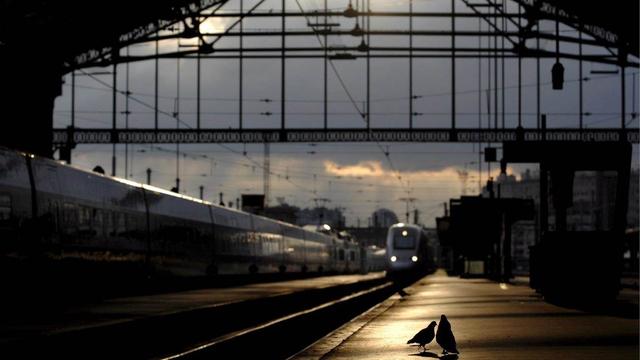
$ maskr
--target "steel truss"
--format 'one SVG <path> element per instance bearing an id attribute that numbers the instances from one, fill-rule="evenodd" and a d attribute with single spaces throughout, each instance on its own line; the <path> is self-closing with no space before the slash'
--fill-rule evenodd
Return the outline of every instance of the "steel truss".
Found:
<path id="1" fill-rule="evenodd" d="M 451 49 L 439 47 L 379 47 L 369 46 L 365 49 L 356 47 L 337 48 L 329 46 L 326 42 L 319 47 L 296 47 L 286 46 L 286 40 L 279 48 L 216 46 L 221 38 L 236 38 L 269 37 L 273 38 L 304 37 L 314 38 L 320 36 L 352 36 L 366 38 L 372 36 L 460 37 L 503 37 L 509 43 L 508 47 L 499 49 L 467 48 L 455 48 L 456 52 L 466 53 L 463 57 L 489 57 L 486 52 L 500 53 L 500 56 L 527 58 L 550 57 L 577 59 L 598 63 L 637 67 L 639 62 L 628 58 L 630 45 L 621 43 L 618 36 L 600 27 L 585 24 L 563 12 L 554 15 L 551 5 L 541 1 L 515 1 L 522 5 L 522 12 L 505 12 L 499 0 L 479 2 L 461 1 L 473 12 L 382 12 L 353 9 L 349 11 L 259 11 L 263 0 L 242 12 L 224 12 L 224 7 L 229 1 L 203 1 L 202 5 L 181 10 L 182 20 L 164 20 L 144 26 L 137 30 L 121 36 L 112 48 L 77 56 L 75 64 L 68 64 L 67 71 L 82 68 L 117 64 L 161 58 L 201 57 L 206 58 L 274 58 L 275 55 L 246 55 L 251 53 L 282 52 L 284 58 L 313 58 L 332 57 L 349 52 L 345 59 L 363 58 L 365 52 L 367 57 L 447 57 L 441 52 L 448 52 L 451 56 Z M 436 31 L 424 31 L 413 29 L 409 31 L 361 28 L 352 30 L 333 29 L 339 24 L 319 21 L 328 18 L 364 19 L 366 23 L 370 18 L 389 17 L 404 19 L 425 18 L 456 19 L 481 19 L 491 26 L 489 31 L 442 30 Z M 171 39 L 199 39 L 199 48 L 186 48 L 180 51 L 138 56 L 123 56 L 119 50 L 135 44 L 151 43 Z M 281 18 L 284 24 L 287 18 L 306 18 L 308 26 L 307 30 L 290 29 L 285 26 L 278 30 L 261 31 L 245 30 L 240 25 L 247 18 Z M 525 46 L 527 40 L 546 40 L 564 43 L 597 46 L 606 50 L 606 54 L 581 55 L 576 52 L 556 52 Z M 200 32 L 199 24 L 207 20 L 217 18 L 238 18 L 225 31 L 214 33 Z M 539 30 L 540 22 L 557 20 L 577 30 L 576 36 L 545 33 Z M 513 30 L 501 29 L 499 25 L 504 19 Z M 591 39 L 583 37 L 582 33 L 587 34 Z M 302 55 L 297 52 L 309 52 Z M 174 33 L 167 34 L 170 29 Z"/>
<path id="2" fill-rule="evenodd" d="M 619 38 L 603 29 L 581 23 L 578 19 L 552 9 L 546 2 L 519 0 L 508 4 L 517 9 L 507 9 L 507 0 L 486 0 L 479 2 L 464 0 L 451 0 L 451 12 L 414 12 L 411 0 L 409 12 L 377 12 L 370 9 L 369 0 L 356 1 L 360 9 L 351 6 L 343 11 L 330 11 L 325 0 L 323 9 L 308 11 L 284 11 L 289 0 L 282 0 L 280 11 L 264 11 L 259 8 L 265 0 L 257 0 L 251 7 L 243 5 L 245 0 L 239 0 L 240 11 L 223 11 L 228 1 L 209 1 L 198 9 L 192 7 L 180 20 L 157 23 L 153 31 L 140 32 L 135 36 L 122 36 L 113 49 L 99 56 L 87 58 L 69 66 L 68 71 L 97 66 L 113 66 L 113 123 L 111 129 L 78 129 L 72 116 L 71 127 L 53 130 L 54 144 L 61 149 L 71 150 L 76 144 L 95 143 L 207 143 L 383 141 L 436 142 L 458 142 L 543 141 L 547 135 L 555 141 L 627 141 L 638 144 L 638 132 L 626 129 L 627 114 L 625 102 L 624 70 L 628 67 L 638 67 L 637 57 L 629 56 L 629 44 L 622 43 Z M 542 136 L 540 122 L 543 115 L 539 105 L 540 92 L 539 61 L 544 58 L 567 59 L 614 65 L 621 68 L 621 126 L 617 129 L 583 129 L 581 109 L 579 129 L 549 129 Z M 406 58 L 409 63 L 408 129 L 378 129 L 370 127 L 370 60 L 375 58 Z M 158 126 L 158 59 L 187 58 L 197 62 L 197 120 L 194 129 L 165 129 Z M 239 59 L 239 125 L 234 129 L 202 128 L 200 123 L 200 63 L 209 59 Z M 442 129 L 416 129 L 413 125 L 413 60 L 419 58 L 451 58 L 451 127 Z M 285 106 L 287 99 L 285 83 L 287 59 L 303 59 L 324 58 L 324 127 L 319 129 L 292 129 L 287 126 Z M 267 129 L 245 129 L 243 122 L 243 62 L 248 59 L 281 59 L 280 87 L 280 107 L 280 127 Z M 116 92 L 129 96 L 128 91 L 118 90 L 115 83 L 117 64 L 155 60 L 156 76 L 155 126 L 148 129 L 121 129 L 116 124 Z M 334 61 L 364 59 L 366 68 L 366 96 L 363 106 L 357 108 L 365 127 L 356 129 L 333 129 L 328 127 L 327 96 L 328 65 Z M 461 59 L 488 59 L 489 88 L 493 91 L 494 102 L 488 106 L 488 117 L 496 120 L 485 129 L 463 129 L 456 126 L 456 62 Z M 505 59 L 518 59 L 518 128 L 504 129 L 504 92 L 502 96 L 502 130 L 498 120 L 498 64 L 501 59 L 503 87 Z M 532 58 L 538 61 L 537 119 L 537 129 L 522 129 L 521 62 L 522 58 Z M 371 29 L 369 20 L 377 17 L 393 17 L 408 20 L 409 30 Z M 249 18 L 280 18 L 280 28 L 263 31 L 245 29 L 243 22 Z M 216 17 L 237 19 L 222 32 L 200 32 L 200 23 Z M 440 30 L 417 30 L 413 23 L 416 18 L 431 18 L 448 19 L 450 25 Z M 561 22 L 577 30 L 575 36 L 561 35 L 557 28 L 554 33 L 542 32 L 539 26 L 542 21 Z M 409 37 L 409 46 L 374 46 L 370 39 L 376 36 Z M 119 49 L 143 43 L 155 44 L 156 53 L 141 55 L 123 55 Z M 186 45 L 177 51 L 159 52 L 159 41 L 181 39 L 195 40 L 192 45 Z M 451 46 L 414 46 L 415 37 L 449 37 Z M 328 36 L 360 39 L 360 45 L 345 47 L 330 46 Z M 456 19 L 473 19 L 485 25 L 485 30 L 456 29 Z M 464 38 L 487 39 L 487 45 L 461 47 L 455 41 Z M 273 38 L 269 46 L 245 46 L 247 38 Z M 329 18 L 345 19 L 356 24 L 352 30 L 338 30 L 339 23 L 330 23 Z M 290 46 L 287 41 L 290 37 L 305 37 L 310 39 L 310 46 Z M 306 19 L 306 29 L 292 29 L 286 24 L 289 18 Z M 539 46 L 540 40 L 555 41 L 556 51 L 545 50 Z M 559 43 L 578 45 L 576 51 L 559 50 Z M 582 45 L 597 47 L 600 53 L 583 53 Z M 222 38 L 236 38 L 232 45 L 218 43 Z M 456 3 L 466 5 L 466 12 L 456 7 Z M 580 74 L 580 89 L 584 79 Z"/>
<path id="3" fill-rule="evenodd" d="M 309 143 L 332 142 L 414 142 L 418 143 L 433 142 L 484 143 L 511 141 L 534 143 L 549 141 L 558 142 L 573 142 L 596 143 L 627 141 L 635 144 L 640 143 L 640 133 L 636 130 L 623 130 L 612 128 L 590 129 L 555 128 L 546 130 L 534 129 L 481 129 L 419 128 L 373 129 L 351 128 L 326 130 L 305 128 L 289 128 L 281 130 L 271 128 L 263 129 L 182 129 L 169 130 L 136 129 L 67 129 L 54 131 L 54 145 L 65 146 L 72 144 L 133 144 L 166 143 L 196 144 L 211 143 L 293 143 L 302 142 Z"/>

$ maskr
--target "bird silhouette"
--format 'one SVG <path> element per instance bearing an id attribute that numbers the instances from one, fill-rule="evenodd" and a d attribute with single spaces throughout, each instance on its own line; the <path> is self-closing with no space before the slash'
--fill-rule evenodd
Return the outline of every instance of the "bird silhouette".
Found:
<path id="1" fill-rule="evenodd" d="M 407 344 L 417 343 L 419 346 L 423 348 L 423 351 L 426 351 L 426 344 L 428 344 L 434 339 L 435 335 L 434 329 L 437 324 L 435 321 L 432 321 L 427 327 L 421 330 L 408 341 Z"/>
<path id="2" fill-rule="evenodd" d="M 460 353 L 457 349 L 455 338 L 451 329 L 451 325 L 444 314 L 443 314 L 438 325 L 438 329 L 436 335 L 436 342 L 441 346 L 443 350 L 443 354 L 446 354 L 450 352 L 458 354 Z"/>

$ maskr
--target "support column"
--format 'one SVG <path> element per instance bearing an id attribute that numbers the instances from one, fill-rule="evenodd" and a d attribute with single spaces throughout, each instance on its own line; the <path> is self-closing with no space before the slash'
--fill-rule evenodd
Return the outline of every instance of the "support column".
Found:
<path id="1" fill-rule="evenodd" d="M 38 49 L 38 54 L 32 54 L 33 50 L 6 44 L 0 51 L 0 77 L 2 84 L 0 92 L 0 119 L 3 129 L 0 133 L 0 145 L 45 157 L 51 158 L 53 154 L 52 137 L 54 99 L 62 93 L 62 61 L 57 61 L 54 57 L 42 58 L 40 51 L 46 54 L 48 50 Z"/>

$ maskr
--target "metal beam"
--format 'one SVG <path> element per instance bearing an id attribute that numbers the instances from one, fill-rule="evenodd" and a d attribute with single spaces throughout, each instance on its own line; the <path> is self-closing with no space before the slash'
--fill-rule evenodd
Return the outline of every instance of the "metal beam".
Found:
<path id="1" fill-rule="evenodd" d="M 85 128 L 53 129 L 53 143 L 57 146 L 67 146 L 71 144 L 104 144 L 127 143 L 131 144 L 170 143 L 192 144 L 201 143 L 228 143 L 301 142 L 405 142 L 432 143 L 455 142 L 466 143 L 515 141 L 519 140 L 526 143 L 545 141 L 599 143 L 600 142 L 625 141 L 635 144 L 640 143 L 640 132 L 636 129 L 603 128 L 597 129 L 556 128 L 543 131 L 536 129 L 514 129 L 442 128 L 370 128 L 347 128 L 343 129 L 301 128 L 223 129 L 171 129 L 155 130 L 151 128 L 108 129 Z"/>

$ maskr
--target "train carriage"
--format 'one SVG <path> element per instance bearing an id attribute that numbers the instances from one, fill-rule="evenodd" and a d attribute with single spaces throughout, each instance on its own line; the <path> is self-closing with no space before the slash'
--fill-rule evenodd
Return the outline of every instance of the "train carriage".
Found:
<path id="1" fill-rule="evenodd" d="M 80 169 L 58 162 L 0 148 L 0 257 L 3 262 L 27 258 L 47 259 L 51 263 L 72 262 L 77 265 L 100 263 L 108 268 L 124 265 L 127 270 L 136 269 L 149 274 L 169 274 L 179 276 L 194 276 L 286 272 L 355 272 L 360 270 L 362 252 L 356 242 L 330 234 L 313 231 L 263 217 L 224 207 L 159 188 Z"/>
<path id="2" fill-rule="evenodd" d="M 391 275 L 408 274 L 424 274 L 435 271 L 437 265 L 435 240 L 427 232 L 424 228 L 418 225 L 399 223 L 391 226 L 388 231 L 387 238 L 387 274 Z"/>

